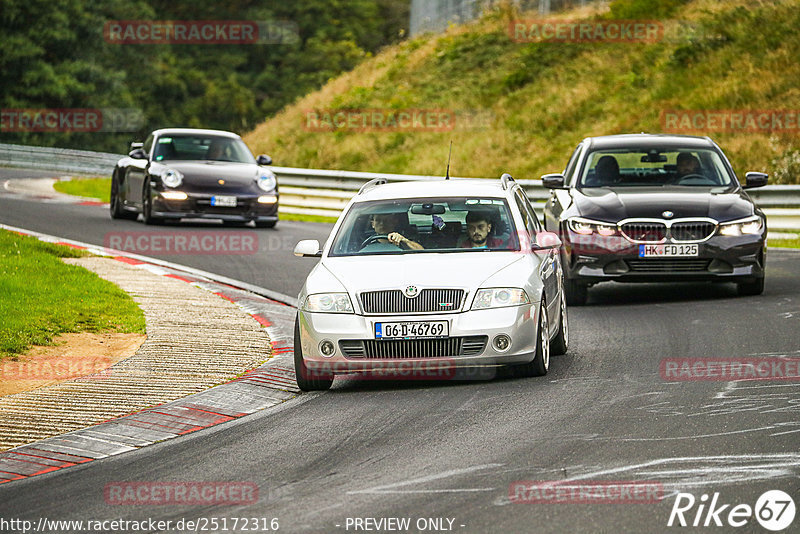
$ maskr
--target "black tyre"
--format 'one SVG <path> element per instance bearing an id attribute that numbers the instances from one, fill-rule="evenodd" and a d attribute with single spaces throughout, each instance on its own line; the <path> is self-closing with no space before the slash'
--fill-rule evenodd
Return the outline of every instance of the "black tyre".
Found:
<path id="1" fill-rule="evenodd" d="M 148 225 L 156 225 L 160 224 L 164 221 L 160 218 L 152 216 L 152 199 L 150 193 L 150 184 L 149 179 L 145 184 L 143 191 L 143 207 L 142 212 L 143 218 L 143 222 Z"/>
<path id="2" fill-rule="evenodd" d="M 537 338 L 536 353 L 534 359 L 530 362 L 525 364 L 515 365 L 512 367 L 513 375 L 520 377 L 526 377 L 543 376 L 547 374 L 549 368 L 550 358 L 550 345 L 548 323 L 546 302 L 544 297 L 541 302 L 537 332 Z"/>
<path id="3" fill-rule="evenodd" d="M 582 306 L 586 304 L 588 297 L 588 286 L 579 282 L 565 278 L 564 288 L 566 293 L 566 301 L 567 305 L 578 306 Z"/>
<path id="4" fill-rule="evenodd" d="M 765 277 L 760 277 L 748 282 L 738 283 L 737 288 L 738 294 L 741 296 L 751 296 L 760 295 L 764 292 Z"/>
<path id="5" fill-rule="evenodd" d="M 110 196 L 110 201 L 109 205 L 110 211 L 110 215 L 112 219 L 125 219 L 134 220 L 138 217 L 138 213 L 125 211 L 119 198 L 119 183 L 116 174 L 112 178 Z"/>
<path id="6" fill-rule="evenodd" d="M 550 351 L 551 355 L 563 355 L 568 351 L 569 333 L 569 328 L 567 310 L 566 294 L 562 287 L 560 302 L 560 318 L 559 329 L 555 337 L 550 344 Z"/>
<path id="7" fill-rule="evenodd" d="M 308 369 L 304 362 L 300 337 L 299 319 L 296 317 L 294 332 L 294 358 L 296 381 L 299 388 L 303 391 L 310 391 L 329 390 L 333 382 L 333 376 Z"/>
<path id="8" fill-rule="evenodd" d="M 277 225 L 277 221 L 255 221 L 255 226 L 258 228 L 273 228 Z"/>

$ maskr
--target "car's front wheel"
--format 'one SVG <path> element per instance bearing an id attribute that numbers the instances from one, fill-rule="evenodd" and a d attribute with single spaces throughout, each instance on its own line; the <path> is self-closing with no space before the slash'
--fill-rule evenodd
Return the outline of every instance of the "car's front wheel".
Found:
<path id="1" fill-rule="evenodd" d="M 563 355 L 568 351 L 569 331 L 569 327 L 567 313 L 567 307 L 566 294 L 562 287 L 560 302 L 560 314 L 559 329 L 556 335 L 550 344 L 550 351 L 552 355 Z"/>
<path id="2" fill-rule="evenodd" d="M 566 293 L 566 301 L 568 305 L 580 306 L 585 305 L 588 299 L 588 285 L 566 278 L 564 286 Z"/>
<path id="3" fill-rule="evenodd" d="M 277 221 L 255 221 L 255 226 L 258 228 L 273 228 L 277 225 Z"/>
<path id="4" fill-rule="evenodd" d="M 550 357 L 550 343 L 546 300 L 543 298 L 540 305 L 535 358 L 530 362 L 525 364 L 515 365 L 512 369 L 515 376 L 524 377 L 542 376 L 547 374 L 549 369 Z"/>
<path id="5" fill-rule="evenodd" d="M 740 296 L 750 296 L 761 295 L 764 290 L 765 280 L 764 276 L 759 278 L 755 278 L 754 280 L 737 284 L 737 291 Z"/>
<path id="6" fill-rule="evenodd" d="M 294 358 L 296 381 L 299 388 L 303 391 L 308 391 L 329 390 L 333 382 L 333 376 L 319 372 L 315 370 L 311 370 L 306 366 L 304 361 L 300 336 L 299 318 L 296 318 L 294 332 Z"/>
<path id="7" fill-rule="evenodd" d="M 150 193 L 151 185 L 149 179 L 145 184 L 142 195 L 143 195 L 143 202 L 142 214 L 144 223 L 148 225 L 153 225 L 160 224 L 164 221 L 160 218 L 152 216 L 152 198 Z"/>

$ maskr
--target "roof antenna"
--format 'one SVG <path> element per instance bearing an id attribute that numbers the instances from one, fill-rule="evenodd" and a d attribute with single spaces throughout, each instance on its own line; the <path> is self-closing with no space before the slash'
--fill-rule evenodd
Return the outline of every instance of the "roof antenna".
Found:
<path id="1" fill-rule="evenodd" d="M 452 149 L 452 145 L 453 143 L 451 139 L 449 149 L 447 166 L 446 171 L 446 175 L 445 180 L 449 180 L 449 173 L 450 161 Z"/>

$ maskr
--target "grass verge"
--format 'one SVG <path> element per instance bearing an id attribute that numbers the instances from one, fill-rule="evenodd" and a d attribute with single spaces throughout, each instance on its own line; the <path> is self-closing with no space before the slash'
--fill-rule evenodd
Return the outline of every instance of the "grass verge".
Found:
<path id="1" fill-rule="evenodd" d="M 800 233 L 788 232 L 780 232 L 783 233 L 794 233 L 796 237 L 788 239 L 768 239 L 768 246 L 774 248 L 791 248 L 800 249 Z"/>
<path id="2" fill-rule="evenodd" d="M 42 242 L 35 238 L 0 230 L 0 359 L 14 358 L 34 345 L 49 345 L 57 334 L 72 332 L 106 332 L 145 333 L 144 315 L 132 298 L 115 285 L 80 267 L 64 264 L 60 258 L 88 256 L 86 252 L 63 246 Z"/>
<path id="3" fill-rule="evenodd" d="M 110 192 L 111 178 L 87 178 L 85 179 L 77 179 L 57 181 L 54 185 L 54 189 L 59 192 L 72 195 L 99 199 L 104 202 L 109 202 L 110 198 Z"/>

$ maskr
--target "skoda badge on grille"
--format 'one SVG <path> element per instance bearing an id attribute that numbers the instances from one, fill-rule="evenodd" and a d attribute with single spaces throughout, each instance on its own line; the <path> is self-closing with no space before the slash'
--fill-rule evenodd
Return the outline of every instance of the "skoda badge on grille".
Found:
<path id="1" fill-rule="evenodd" d="M 416 286 L 410 285 L 412 286 L 407 286 L 404 291 L 404 293 L 407 297 L 411 298 L 415 297 L 419 294 L 418 289 Z"/>

